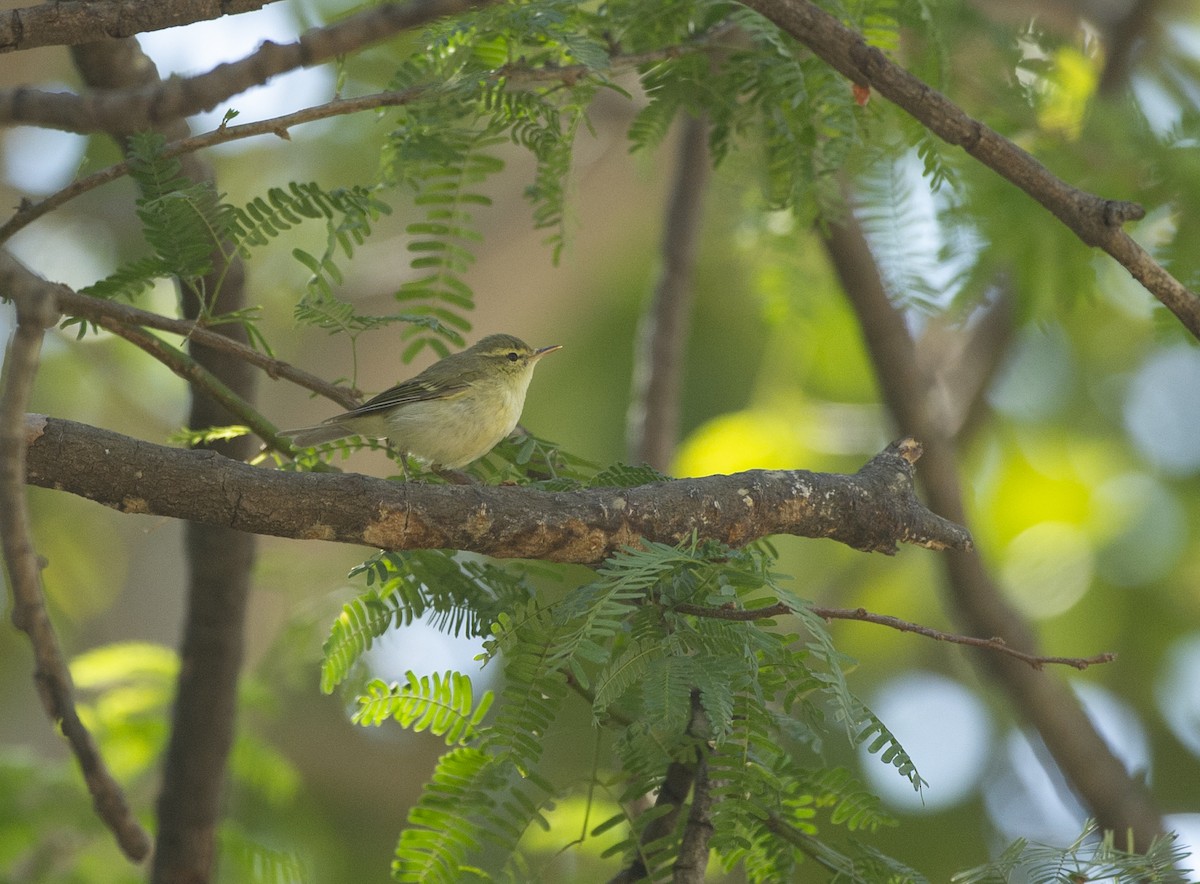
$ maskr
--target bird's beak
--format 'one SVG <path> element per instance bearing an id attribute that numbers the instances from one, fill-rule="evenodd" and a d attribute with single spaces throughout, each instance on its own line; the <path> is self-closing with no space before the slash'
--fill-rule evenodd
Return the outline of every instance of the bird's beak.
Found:
<path id="1" fill-rule="evenodd" d="M 542 357 L 562 348 L 562 345 L 551 345 L 535 350 L 532 356 L 534 360 L 540 359 Z"/>

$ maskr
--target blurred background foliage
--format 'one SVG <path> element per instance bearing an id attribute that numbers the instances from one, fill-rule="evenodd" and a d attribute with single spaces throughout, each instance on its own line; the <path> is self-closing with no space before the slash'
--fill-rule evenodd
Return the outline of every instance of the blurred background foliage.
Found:
<path id="1" fill-rule="evenodd" d="M 1054 655 L 1117 652 L 1117 662 L 1068 676 L 1120 756 L 1145 778 L 1187 843 L 1200 845 L 1200 570 L 1200 351 L 1120 266 L 1086 248 L 1035 202 L 960 152 L 935 143 L 878 97 L 852 107 L 848 84 L 833 76 L 820 88 L 842 90 L 856 141 L 837 164 L 891 291 L 917 334 L 953 336 L 980 319 L 981 305 L 1003 300 L 1013 319 L 1002 359 L 962 450 L 972 526 L 979 550 Z M 902 63 L 1081 189 L 1146 205 L 1132 233 L 1189 286 L 1200 284 L 1200 14 L 1192 4 L 1160 2 L 1125 78 L 1101 91 L 1115 28 L 1102 3 L 996 4 L 931 1 L 893 4 L 926 25 L 872 31 L 874 4 L 845 2 L 841 10 Z M 905 429 L 888 423 L 856 325 L 812 225 L 841 209 L 828 174 L 790 211 L 775 208 L 752 131 L 720 163 L 707 196 L 682 403 L 684 437 L 672 473 L 690 477 L 757 467 L 851 471 Z M 343 578 L 365 551 L 263 538 L 252 603 L 247 678 L 223 847 L 223 880 L 382 880 L 402 821 L 442 746 L 435 736 L 352 726 L 342 703 L 317 691 L 320 645 L 342 603 L 363 587 Z M 626 74 L 629 96 L 597 91 L 574 150 L 558 264 L 524 197 L 534 171 L 528 152 L 508 143 L 496 149 L 506 168 L 483 184 L 494 205 L 475 214 L 483 237 L 466 277 L 476 292 L 468 340 L 499 330 L 565 349 L 538 372 L 523 425 L 598 464 L 622 459 L 635 328 L 660 264 L 661 221 L 674 141 L 631 153 L 627 132 L 647 98 Z M 833 627 L 841 649 L 859 661 L 852 684 L 899 737 L 930 785 L 921 798 L 875 757 L 851 758 L 900 819 L 872 843 L 937 880 L 982 861 L 1016 837 L 1069 843 L 1085 820 L 1044 753 L 957 648 L 859 623 Z M 121 515 L 51 491 L 30 489 L 47 588 L 93 725 L 114 767 L 150 820 L 181 611 L 179 526 L 162 519 Z M 0 630 L 0 872 L 8 881 L 139 881 L 92 817 L 86 794 L 36 701 L 24 637 Z M 68 332 L 48 343 L 33 408 L 162 442 L 184 422 L 185 385 L 143 354 L 102 333 L 76 341 Z M 291 249 L 321 254 L 325 231 L 314 223 L 254 253 L 247 270 L 263 333 L 281 359 L 374 393 L 425 365 L 430 351 L 405 365 L 396 327 L 348 338 L 294 322 L 292 308 L 310 276 Z M 337 118 L 210 151 L 220 189 L 238 203 L 289 179 L 342 187 L 374 181 L 390 111 Z M 934 553 L 908 548 L 896 559 L 866 556 L 827 542 L 779 538 L 780 571 L 794 576 L 794 592 L 823 604 L 864 607 L 945 629 Z M 127 178 L 90 193 L 19 234 L 11 246 L 37 272 L 81 288 L 142 251 Z M 300 2 L 141 38 L 163 72 L 194 73 L 344 11 L 338 3 Z M 36 198 L 119 158 L 108 140 L 17 127 L 2 136 L 3 204 Z M 409 36 L 325 68 L 294 74 L 231 102 L 245 121 L 388 85 Z M 398 190 L 387 195 L 394 212 L 344 266 L 339 295 L 362 313 L 397 313 L 393 292 L 411 276 L 405 228 L 418 214 Z M 377 675 L 470 667 L 476 646 L 409 628 L 370 652 Z M 596 880 L 603 838 L 559 854 L 566 841 L 540 832 L 529 840 L 545 880 Z M 78 86 L 63 51 L 48 48 L 6 56 L 3 85 Z M 331 410 L 299 389 L 263 378 L 258 405 L 277 426 L 313 423 Z M 588 777 L 594 737 L 585 703 L 567 724 L 579 737 L 547 748 L 558 780 Z M 362 451 L 344 466 L 378 476 L 393 472 L 382 455 Z M 566 832 L 583 829 L 583 798 L 556 808 Z M 175 292 L 160 284 L 144 305 L 173 315 Z M 204 131 L 219 123 L 222 107 L 192 127 Z M 597 796 L 591 823 L 611 815 Z M 655 42 L 653 13 L 640 40 Z M 5 336 L 13 317 L 0 306 Z"/>

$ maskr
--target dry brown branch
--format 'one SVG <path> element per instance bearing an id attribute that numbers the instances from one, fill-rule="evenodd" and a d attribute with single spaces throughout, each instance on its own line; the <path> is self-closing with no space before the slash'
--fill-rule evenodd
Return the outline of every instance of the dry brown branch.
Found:
<path id="1" fill-rule="evenodd" d="M 104 762 L 88 730 L 79 719 L 75 705 L 73 680 L 44 601 L 41 577 L 42 564 L 34 547 L 25 493 L 26 451 L 39 431 L 25 422 L 25 411 L 36 372 L 45 328 L 53 327 L 59 316 L 53 293 L 30 274 L 18 272 L 19 264 L 8 255 L 0 255 L 0 292 L 16 303 L 18 325 L 6 355 L 0 399 L 0 537 L 13 595 L 12 622 L 29 636 L 35 657 L 34 680 L 46 712 L 60 728 L 80 766 L 98 815 L 114 834 L 123 852 L 134 861 L 144 860 L 150 851 L 149 837 L 136 820 L 121 789 Z"/>
<path id="2" fill-rule="evenodd" d="M 901 108 L 943 140 L 958 147 L 1032 196 L 1089 246 L 1101 248 L 1119 262 L 1195 336 L 1200 339 L 1200 299 L 1158 263 L 1122 228 L 1126 222 L 1144 217 L 1144 210 L 1134 203 L 1101 198 L 1067 184 L 1020 147 L 967 114 L 947 98 L 887 58 L 881 51 L 868 45 L 863 37 L 808 0 L 746 0 L 746 5 L 761 13 L 857 85 L 868 86 Z"/>
<path id="3" fill-rule="evenodd" d="M 228 755 L 233 743 L 246 607 L 255 548 L 255 537 L 220 526 L 186 524 L 184 534 L 187 591 L 175 699 L 163 766 L 162 785 L 156 805 L 157 832 L 150 879 L 158 884 L 208 881 L 212 878 Z M 170 363 L 184 367 L 209 383 L 192 383 L 188 427 L 202 428 L 231 422 L 227 402 L 251 403 L 257 374 L 249 365 L 218 350 L 192 346 L 188 354 L 169 348 L 140 328 L 116 325 L 112 330 L 141 339 L 142 347 L 171 354 Z M 156 68 L 133 39 L 92 42 L 71 47 L 71 56 L 86 86 L 101 93 L 135 89 L 154 89 L 161 83 Z M 212 270 L 195 285 L 180 285 L 181 312 L 193 321 L 207 314 L 232 315 L 245 306 L 244 275 L 240 257 L 229 243 L 217 243 L 210 252 Z M 253 452 L 253 439 L 239 438 L 211 443 L 210 447 L 236 458 Z M 182 158 L 181 171 L 190 180 L 212 182 L 212 171 L 192 155 Z M 167 118 L 157 127 L 168 140 L 189 134 L 184 120 Z M 245 327 L 235 324 L 221 326 L 220 332 L 248 344 Z M 118 125 L 108 131 L 119 143 L 128 130 Z M 259 420 L 246 405 L 243 410 L 255 420 Z"/>
<path id="4" fill-rule="evenodd" d="M 157 0 L 153 3 L 131 3 L 126 0 L 62 0 L 8 11 L 0 16 L 0 53 L 54 45 L 74 45 L 106 38 L 120 38 L 256 10 L 276 0 Z"/>
<path id="5" fill-rule="evenodd" d="M 852 475 L 775 470 L 669 481 L 635 488 L 548 492 L 522 487 L 448 486 L 390 482 L 353 474 L 279 472 L 252 466 L 207 452 L 168 448 L 74 422 L 51 419 L 29 453 L 28 482 L 76 494 L 126 512 L 167 516 L 259 534 L 360 544 L 387 549 L 452 548 L 489 555 L 594 564 L 641 538 L 676 544 L 694 535 L 739 546 L 772 534 L 828 538 L 860 550 L 893 554 L 899 542 L 935 549 L 968 549 L 968 532 L 926 510 L 912 494 L 912 447 L 891 446 Z"/>
<path id="6" fill-rule="evenodd" d="M 825 620 L 855 620 L 885 626 L 899 631 L 917 634 L 936 640 L 984 649 L 1007 655 L 1021 661 L 1037 671 L 1050 664 L 1063 665 L 1082 670 L 1094 665 L 1108 663 L 1115 659 L 1115 654 L 1107 652 L 1087 657 L 1046 656 L 1028 653 L 1011 647 L 1001 637 L 981 638 L 946 632 L 893 616 L 870 612 L 861 607 L 853 609 L 812 606 L 807 609 Z M 684 603 L 675 605 L 672 610 L 689 615 L 742 622 L 772 619 L 794 613 L 794 608 L 781 602 L 761 608 L 751 609 L 717 608 Z"/>
<path id="7" fill-rule="evenodd" d="M 134 345 L 164 365 L 188 383 L 194 395 L 206 395 L 220 404 L 231 417 L 243 423 L 272 449 L 288 455 L 292 449 L 291 444 L 277 435 L 276 428 L 264 419 L 259 412 L 205 366 L 187 354 L 136 326 L 125 325 L 103 315 L 97 322 L 100 326 Z M 207 428 L 193 425 L 193 429 Z M 220 425 L 215 423 L 206 426 Z"/>

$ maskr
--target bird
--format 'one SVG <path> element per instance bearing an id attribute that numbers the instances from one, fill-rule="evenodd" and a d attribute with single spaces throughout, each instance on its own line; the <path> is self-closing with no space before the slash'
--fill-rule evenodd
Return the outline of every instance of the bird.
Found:
<path id="1" fill-rule="evenodd" d="M 282 431 L 280 435 L 291 438 L 297 447 L 309 447 L 353 435 L 385 439 L 399 451 L 407 476 L 407 454 L 433 466 L 457 471 L 483 456 L 514 430 L 519 420 L 533 372 L 541 358 L 562 348 L 560 344 L 535 349 L 511 334 L 490 334 L 463 351 L 445 357 L 413 377 L 377 395 L 356 408 L 329 418 L 317 425 Z"/>

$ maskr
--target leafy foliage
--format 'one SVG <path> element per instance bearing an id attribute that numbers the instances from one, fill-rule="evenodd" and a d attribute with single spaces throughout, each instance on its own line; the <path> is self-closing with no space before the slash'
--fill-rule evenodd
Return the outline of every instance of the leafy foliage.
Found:
<path id="1" fill-rule="evenodd" d="M 136 205 L 144 236 L 153 254 L 121 265 L 112 275 L 80 290 L 94 297 L 135 299 L 157 279 L 172 278 L 196 297 L 204 310 L 217 293 L 204 291 L 204 279 L 215 271 L 217 283 L 235 254 L 244 257 L 306 221 L 325 220 L 328 230 L 326 251 L 318 258 L 296 248 L 292 254 L 313 272 L 307 295 L 296 307 L 296 318 L 328 328 L 357 331 L 396 321 L 426 322 L 424 317 L 366 317 L 355 315 L 349 305 L 334 298 L 331 287 L 343 279 L 334 257 L 339 250 L 349 259 L 371 233 L 373 221 L 392 211 L 371 189 L 360 186 L 327 190 L 315 183 L 290 182 L 284 187 L 272 187 L 240 207 L 224 201 L 209 181 L 193 182 L 184 176 L 180 159 L 165 155 L 165 138 L 157 132 L 146 132 L 129 138 L 130 173 L 142 191 Z M 205 315 L 210 323 L 221 318 Z"/>
<path id="2" fill-rule="evenodd" d="M 377 725 L 390 718 L 413 730 L 430 729 L 457 747 L 443 757 L 399 840 L 393 873 L 398 881 L 455 881 L 478 863 L 480 852 L 498 850 L 512 868 L 520 867 L 522 835 L 530 825 L 548 826 L 545 810 L 562 791 L 542 771 L 544 750 L 572 690 L 590 700 L 594 721 L 614 737 L 609 759 L 626 804 L 658 787 L 669 764 L 690 761 L 707 743 L 715 796 L 713 846 L 729 865 L 741 864 L 753 881 L 780 880 L 812 849 L 788 839 L 797 833 L 819 842 L 819 816 L 827 814 L 828 824 L 869 832 L 892 821 L 845 770 L 814 768 L 812 763 L 831 729 L 883 756 L 918 788 L 922 783 L 910 759 L 883 724 L 851 693 L 845 680 L 848 660 L 835 650 L 820 618 L 805 613 L 806 605 L 783 587 L 764 548 L 737 551 L 715 545 L 645 543 L 612 556 L 590 579 L 552 601 L 535 598 L 519 577 L 502 569 L 438 552 L 378 554 L 355 571 L 380 586 L 346 606 L 327 643 L 321 686 L 328 691 L 347 676 L 363 651 L 386 630 L 432 610 L 434 624 L 447 632 L 485 635 L 483 661 L 502 665 L 504 680 L 493 715 L 484 719 L 491 697 L 474 705 L 467 676 L 452 672 L 430 678 L 410 673 L 403 685 L 372 681 L 357 696 L 356 722 Z M 653 879 L 669 872 L 678 832 L 652 844 L 640 843 L 654 814 L 628 814 L 601 827 L 625 826 L 626 834 L 612 850 L 647 864 Z M 797 609 L 807 640 L 770 621 L 722 617 L 780 600 Z M 870 849 L 864 848 L 846 867 L 862 868 Z"/>
<path id="3" fill-rule="evenodd" d="M 430 614 L 427 622 L 435 628 L 453 635 L 481 636 L 487 634 L 490 618 L 529 598 L 529 589 L 519 578 L 498 567 L 465 558 L 461 559 L 438 551 L 382 552 L 353 569 L 351 576 L 364 574 L 368 585 L 378 584 L 379 590 L 371 589 L 345 605 L 323 647 L 321 689 L 329 694 L 348 677 L 357 662 L 375 640 L 394 627 L 405 626 Z"/>
<path id="4" fill-rule="evenodd" d="M 1076 840 L 1064 848 L 1031 843 L 1021 838 L 1004 850 L 995 861 L 955 875 L 952 880 L 956 884 L 1006 884 L 1018 881 L 1071 882 L 1080 881 L 1112 881 L 1118 884 L 1152 881 L 1172 882 L 1184 880 L 1180 864 L 1187 861 L 1189 850 L 1172 836 L 1156 839 L 1145 855 L 1117 847 L 1111 830 L 1101 834 L 1095 824 L 1089 822 Z"/>
<path id="5" fill-rule="evenodd" d="M 152 250 L 152 255 L 124 265 L 109 277 L 81 290 L 86 294 L 99 298 L 135 297 L 143 292 L 155 278 L 173 277 L 199 298 L 201 305 L 206 303 L 200 279 L 213 270 L 212 252 L 223 247 L 220 200 L 211 182 L 193 182 L 183 175 L 181 160 L 164 156 L 165 139 L 160 133 L 140 133 L 128 139 L 128 158 L 131 175 L 139 187 L 140 195 L 135 204 L 145 240 Z"/>
<path id="6" fill-rule="evenodd" d="M 470 678 L 456 672 L 420 677 L 409 671 L 404 685 L 390 684 L 378 679 L 373 680 L 366 686 L 366 694 L 358 698 L 359 706 L 352 718 L 355 723 L 366 726 L 379 726 L 384 720 L 393 719 L 403 727 L 418 732 L 426 730 L 443 737 L 449 746 L 468 741 L 491 705 L 492 694 L 488 691 L 476 706 L 473 702 Z"/>

